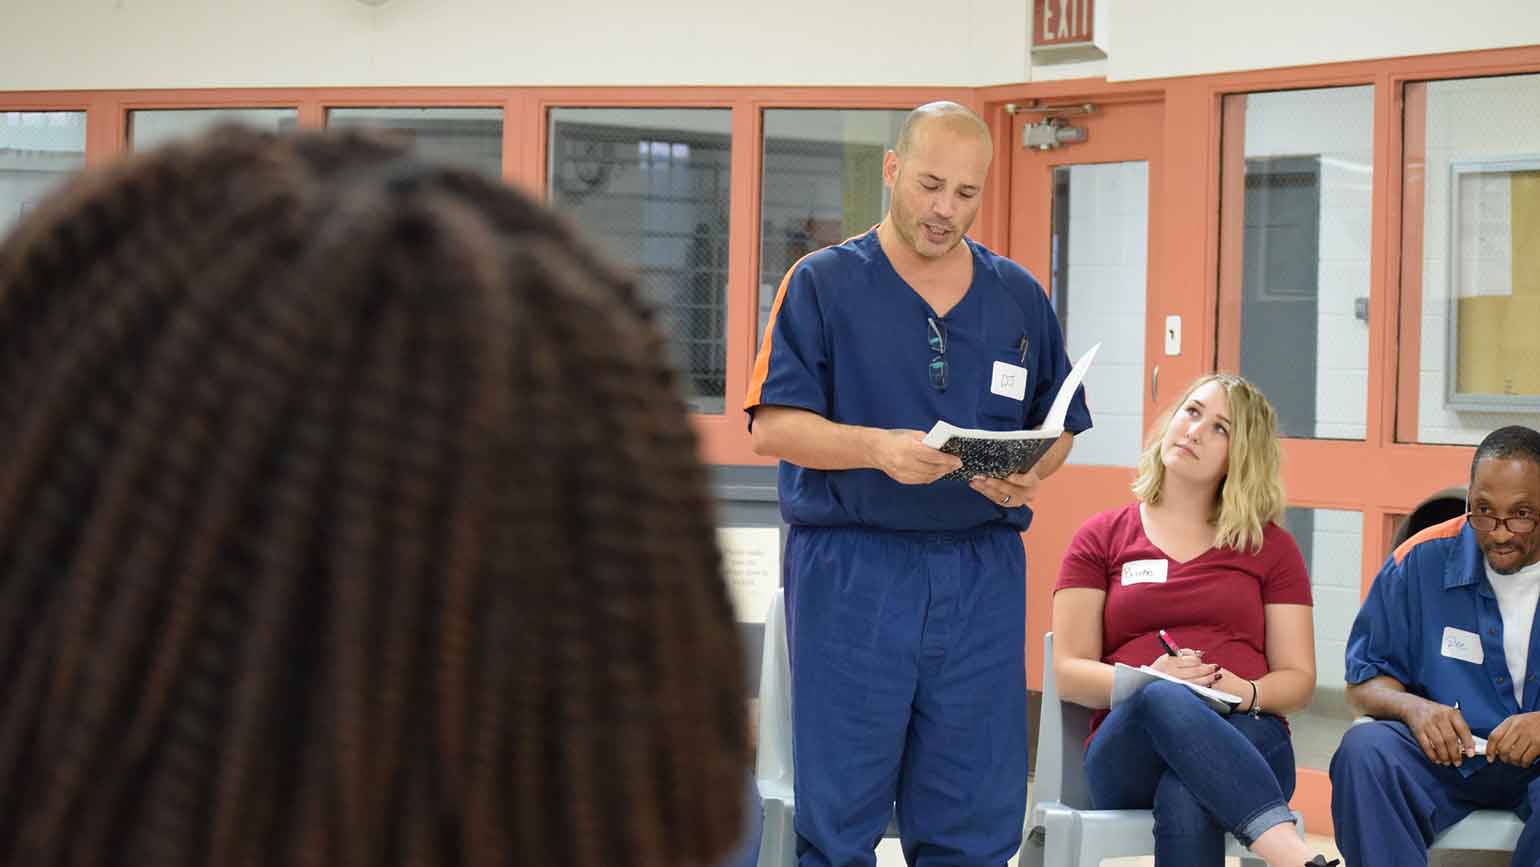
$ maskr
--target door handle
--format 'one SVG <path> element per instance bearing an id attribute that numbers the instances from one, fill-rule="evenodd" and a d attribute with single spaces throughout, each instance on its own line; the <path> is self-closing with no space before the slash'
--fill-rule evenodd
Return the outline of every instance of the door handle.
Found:
<path id="1" fill-rule="evenodd" d="M 1151 373 L 1151 382 L 1150 386 L 1151 392 L 1151 403 L 1158 401 L 1159 379 L 1159 374 L 1160 370 L 1159 363 L 1153 366 Z"/>

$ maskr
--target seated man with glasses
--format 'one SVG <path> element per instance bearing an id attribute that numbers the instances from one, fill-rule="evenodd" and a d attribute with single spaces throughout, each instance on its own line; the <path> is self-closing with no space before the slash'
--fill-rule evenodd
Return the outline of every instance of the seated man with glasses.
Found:
<path id="1" fill-rule="evenodd" d="M 1338 844 L 1351 867 L 1427 865 L 1429 844 L 1440 833 L 1476 809 L 1512 809 L 1526 823 L 1511 864 L 1540 865 L 1540 770 L 1534 766 L 1540 747 L 1540 630 L 1532 629 L 1540 587 L 1540 432 L 1512 425 L 1493 432 L 1477 448 L 1472 464 L 1467 514 L 1422 531 L 1397 548 L 1380 572 L 1352 627 L 1345 657 L 1348 701 L 1377 721 L 1351 728 L 1331 762 L 1332 808 Z"/>

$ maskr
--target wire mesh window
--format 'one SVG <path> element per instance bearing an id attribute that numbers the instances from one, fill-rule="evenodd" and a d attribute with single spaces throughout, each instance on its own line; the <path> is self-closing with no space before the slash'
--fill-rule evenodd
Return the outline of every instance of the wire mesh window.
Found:
<path id="1" fill-rule="evenodd" d="M 763 189 L 760 218 L 761 226 L 758 334 L 763 334 L 779 285 L 788 269 L 807 253 L 860 234 L 880 222 L 886 210 L 888 197 L 881 175 L 883 154 L 894 142 L 906 112 L 881 109 L 774 109 L 764 111 Z"/>
<path id="2" fill-rule="evenodd" d="M 4 236 L 17 221 L 84 164 L 86 125 L 85 112 L 0 112 L 0 239 Z"/>
<path id="3" fill-rule="evenodd" d="M 695 412 L 723 414 L 726 394 L 726 307 L 728 271 L 731 111 L 726 109 L 593 109 L 557 108 L 549 115 L 548 184 L 550 202 L 569 216 L 613 257 L 636 272 L 645 295 L 656 307 L 688 400 Z"/>
<path id="4" fill-rule="evenodd" d="M 278 132 L 296 129 L 298 120 L 298 111 L 292 108 L 216 108 L 212 109 L 172 109 L 134 110 L 129 113 L 129 138 L 131 149 L 144 150 L 178 139 L 193 136 L 218 126 L 231 124 Z"/>
<path id="5" fill-rule="evenodd" d="M 334 108 L 327 111 L 327 124 L 329 128 L 368 127 L 389 130 L 412 141 L 416 152 L 423 157 L 475 170 L 497 178 L 502 173 L 503 111 L 497 108 L 400 108 Z"/>

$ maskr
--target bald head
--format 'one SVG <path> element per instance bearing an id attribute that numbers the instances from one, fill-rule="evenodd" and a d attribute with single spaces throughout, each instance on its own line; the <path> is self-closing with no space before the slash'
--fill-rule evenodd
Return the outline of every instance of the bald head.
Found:
<path id="1" fill-rule="evenodd" d="M 974 135 L 984 142 L 988 151 L 992 152 L 992 138 L 987 125 L 973 111 L 958 103 L 950 101 L 936 101 L 917 107 L 907 115 L 900 129 L 894 151 L 901 158 L 908 156 L 917 137 L 925 130 L 939 124 L 955 132 Z"/>

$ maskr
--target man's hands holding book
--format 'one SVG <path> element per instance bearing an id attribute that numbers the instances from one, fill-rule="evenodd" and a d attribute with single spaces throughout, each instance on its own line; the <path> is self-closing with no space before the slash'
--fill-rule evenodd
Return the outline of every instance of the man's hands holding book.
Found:
<path id="1" fill-rule="evenodd" d="M 960 458 L 923 444 L 926 433 L 914 430 L 875 430 L 870 447 L 871 464 L 901 484 L 912 485 L 929 484 L 963 466 Z M 1041 480 L 1034 469 L 999 479 L 976 475 L 970 482 L 970 486 L 981 495 L 1004 508 L 1015 508 L 1031 504 Z"/>
<path id="2" fill-rule="evenodd" d="M 1033 468 L 1024 473 L 1012 474 L 1000 479 L 979 475 L 970 480 L 970 487 L 1003 508 L 1016 508 L 1030 504 L 1035 495 L 1041 480 Z"/>
<path id="3" fill-rule="evenodd" d="M 876 430 L 870 448 L 872 465 L 903 485 L 928 484 L 961 467 L 962 463 L 960 458 L 923 444 L 924 432 L 912 430 Z"/>

